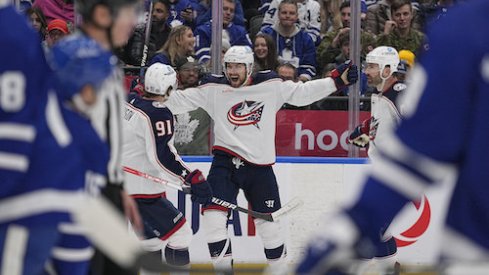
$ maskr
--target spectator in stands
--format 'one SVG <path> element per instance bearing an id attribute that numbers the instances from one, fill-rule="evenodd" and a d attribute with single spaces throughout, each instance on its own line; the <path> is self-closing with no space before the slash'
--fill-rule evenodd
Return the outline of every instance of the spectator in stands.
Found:
<path id="1" fill-rule="evenodd" d="M 342 28 L 328 32 L 323 38 L 320 45 L 317 49 L 317 62 L 318 68 L 324 68 L 325 65 L 329 63 L 336 63 L 335 58 L 340 54 L 341 50 L 340 37 L 350 32 L 351 10 L 350 6 L 351 4 L 349 0 L 347 0 L 341 4 L 340 8 L 339 8 L 341 19 Z M 361 30 L 360 34 L 361 36 L 361 48 L 362 46 L 361 56 L 364 58 L 368 52 L 369 52 L 375 47 L 376 43 L 375 37 L 370 33 Z"/>
<path id="2" fill-rule="evenodd" d="M 244 11 L 240 0 L 234 0 L 235 6 L 233 19 L 231 20 L 234 24 L 242 26 L 245 26 Z M 201 13 L 196 19 L 196 26 L 204 25 L 210 22 L 212 17 L 212 1 L 210 1 L 210 3 L 205 11 L 206 12 Z"/>
<path id="3" fill-rule="evenodd" d="M 251 47 L 252 44 L 245 27 L 233 24 L 233 20 L 235 15 L 236 0 L 223 0 L 223 38 L 226 37 L 228 38 L 231 46 L 242 45 Z M 209 62 L 210 58 L 211 36 L 212 30 L 210 22 L 196 28 L 195 32 L 196 38 L 196 53 L 198 60 L 200 64 L 205 64 Z"/>
<path id="4" fill-rule="evenodd" d="M 341 20 L 339 12 L 339 8 L 343 0 L 322 0 L 318 2 L 320 2 L 321 8 L 320 17 L 321 15 L 321 25 L 320 32 L 322 37 L 329 32 L 340 29 L 342 27 Z"/>
<path id="5" fill-rule="evenodd" d="M 285 81 L 290 80 L 294 82 L 297 82 L 297 70 L 292 64 L 288 63 L 282 63 L 284 64 L 280 64 L 277 68 L 277 72 L 280 78 Z"/>
<path id="6" fill-rule="evenodd" d="M 381 0 L 376 4 L 369 6 L 366 17 L 365 30 L 375 35 L 381 34 L 385 29 L 385 25 L 386 21 L 393 21 L 392 16 L 391 10 L 391 6 L 394 0 Z M 422 26 L 422 19 L 417 12 L 414 12 L 412 8 L 412 28 L 417 30 L 421 30 Z M 408 4 L 413 4 L 410 0 Z"/>
<path id="7" fill-rule="evenodd" d="M 194 50 L 195 38 L 193 33 L 190 27 L 183 25 L 172 28 L 167 40 L 163 46 L 150 61 L 149 65 L 156 63 L 161 63 L 170 65 L 174 67 L 176 66 L 176 60 L 180 58 L 185 58 L 194 54 Z"/>
<path id="8" fill-rule="evenodd" d="M 46 35 L 47 25 L 45 17 L 41 9 L 34 7 L 27 9 L 25 13 L 34 29 L 38 32 L 40 40 L 44 41 Z"/>
<path id="9" fill-rule="evenodd" d="M 274 41 L 269 35 L 263 34 L 258 34 L 254 40 L 253 46 L 254 57 L 255 59 L 253 71 L 256 72 L 266 70 L 275 70 L 279 64 L 277 57 L 278 57 L 277 52 L 276 46 Z"/>
<path id="10" fill-rule="evenodd" d="M 70 33 L 68 27 L 67 22 L 61 19 L 54 19 L 48 24 L 47 28 L 46 45 L 50 48 L 57 42 L 61 39 L 66 36 Z"/>
<path id="11" fill-rule="evenodd" d="M 203 109 L 199 108 L 198 109 L 182 114 L 175 115 L 175 127 L 174 144 L 180 155 L 209 155 L 210 151 L 210 132 L 211 118 Z M 182 58 L 177 60 L 176 65 L 178 81 L 178 89 L 184 89 L 194 87 L 198 85 L 201 68 L 197 60 L 192 57 Z"/>
<path id="12" fill-rule="evenodd" d="M 320 5 L 317 1 L 311 0 L 292 0 L 296 3 L 298 10 L 298 19 L 299 25 L 303 31 L 304 31 L 310 36 L 313 41 L 315 45 L 319 45 L 321 40 L 320 35 L 321 22 L 320 21 Z M 262 30 L 267 27 L 275 25 L 279 20 L 278 7 L 282 0 L 273 0 L 270 4 L 268 10 L 265 14 L 262 25 Z"/>
<path id="13" fill-rule="evenodd" d="M 175 27 L 181 25 L 185 25 L 191 27 L 192 29 L 195 27 L 194 8 L 193 3 L 189 0 L 167 0 L 169 3 L 169 8 L 170 14 L 168 18 L 167 17 L 167 22 L 171 27 Z"/>
<path id="14" fill-rule="evenodd" d="M 378 36 L 377 41 L 377 45 L 390 46 L 398 50 L 405 49 L 416 52 L 422 48 L 427 49 L 426 38 L 423 33 L 411 27 L 413 19 L 413 11 L 411 3 L 411 0 L 392 0 L 391 7 L 391 16 L 392 20 L 386 20 L 384 28 L 384 33 Z"/>
<path id="15" fill-rule="evenodd" d="M 275 40 L 278 50 L 279 62 L 284 63 L 289 63 L 295 66 L 298 70 L 299 79 L 302 81 L 307 81 L 312 79 L 316 74 L 316 51 L 313 40 L 311 38 L 308 34 L 300 29 L 296 24 L 298 17 L 298 7 L 294 0 L 283 0 L 278 7 L 278 11 L 279 21 L 274 25 L 263 29 L 262 32 L 269 35 Z"/>
<path id="16" fill-rule="evenodd" d="M 154 3 L 151 19 L 151 31 L 148 46 L 147 58 L 146 62 L 150 60 L 155 54 L 156 50 L 161 49 L 164 44 L 167 40 L 170 33 L 171 29 L 167 23 L 169 16 L 169 3 L 165 0 L 156 0 Z M 124 63 L 140 67 L 142 59 L 145 40 L 145 32 L 146 26 L 144 25 L 137 28 L 136 29 L 133 35 L 129 40 L 127 45 L 124 48 L 124 56 L 125 54 Z"/>
<path id="17" fill-rule="evenodd" d="M 55 19 L 62 19 L 68 22 L 69 26 L 72 26 L 74 21 L 74 5 L 73 0 L 35 0 L 33 6 L 38 8 L 42 10 L 42 11 L 45 16 L 47 23 L 48 23 Z"/>

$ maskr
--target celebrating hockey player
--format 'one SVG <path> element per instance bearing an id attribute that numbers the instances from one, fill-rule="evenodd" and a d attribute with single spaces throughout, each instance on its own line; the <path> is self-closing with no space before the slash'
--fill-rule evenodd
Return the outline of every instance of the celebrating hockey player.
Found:
<path id="1" fill-rule="evenodd" d="M 272 167 L 275 161 L 275 142 L 276 114 L 284 103 L 288 103 L 299 106 L 305 106 L 331 94 L 340 87 L 354 83 L 358 76 L 357 66 L 348 63 L 340 65 L 333 73 L 333 77 L 311 81 L 306 83 L 284 82 L 275 75 L 273 79 L 263 81 L 267 73 L 258 73 L 251 78 L 254 59 L 251 49 L 246 46 L 233 46 L 226 53 L 223 60 L 224 77 L 214 80 L 222 83 L 211 83 L 194 88 L 173 92 L 165 104 L 175 115 L 202 107 L 214 120 L 215 143 L 213 149 L 214 156 L 208 179 L 215 197 L 235 203 L 238 192 L 241 188 L 254 211 L 269 213 L 280 209 L 281 203 L 277 182 Z M 204 208 L 202 226 L 206 234 L 210 253 L 214 266 L 226 269 L 232 269 L 232 251 L 227 226 L 230 211 L 226 208 L 213 204 Z M 279 266 L 284 264 L 286 254 L 285 241 L 278 222 L 271 222 L 255 219 L 255 225 L 264 245 L 266 258 L 271 266 Z"/>
<path id="2" fill-rule="evenodd" d="M 199 170 L 192 171 L 187 168 L 176 151 L 173 144 L 174 132 L 174 120 L 173 115 L 164 103 L 172 91 L 177 88 L 177 76 L 172 67 L 161 63 L 155 63 L 148 68 L 145 75 L 145 93 L 141 96 L 131 94 L 126 105 L 123 123 L 124 134 L 123 159 L 123 165 L 151 175 L 158 175 L 167 181 L 181 185 L 186 184 L 190 185 L 192 192 L 192 200 L 204 204 L 211 203 L 212 192 L 209 185 Z M 163 242 L 167 242 L 164 252 L 166 262 L 170 265 L 183 268 L 188 267 L 190 262 L 188 249 L 192 236 L 192 231 L 183 214 L 173 206 L 171 202 L 165 198 L 165 186 L 161 184 L 156 184 L 143 178 L 128 173 L 126 185 L 128 193 L 135 199 L 143 219 L 145 239 L 142 246 L 148 251 L 157 253 L 161 256 Z"/>
<path id="3" fill-rule="evenodd" d="M 373 163 L 373 169 L 363 188 L 359 197 L 352 206 L 324 220 L 319 232 L 310 238 L 310 243 L 297 269 L 298 274 L 346 274 L 346 265 L 351 266 L 352 260 L 361 256 L 372 255 L 369 243 L 375 242 L 382 227 L 390 222 L 406 203 L 418 198 L 430 188 L 452 188 L 451 184 L 442 184 L 447 180 L 455 179 L 455 186 L 450 199 L 441 244 L 441 256 L 447 265 L 459 263 L 467 268 L 452 273 L 448 270 L 446 274 L 486 274 L 489 255 L 489 225 L 487 218 L 489 214 L 488 202 L 489 192 L 486 181 L 489 176 L 489 152 L 487 118 L 489 114 L 489 31 L 479 27 L 488 24 L 489 1 L 475 0 L 453 8 L 447 16 L 432 25 L 427 34 L 430 39 L 430 50 L 421 55 L 411 73 L 411 84 L 406 90 L 403 120 L 394 132 L 388 131 L 382 143 L 377 143 L 378 157 Z M 447 59 L 448 54 L 459 48 L 460 41 L 464 41 L 464 53 Z M 477 34 L 465 30 L 476 28 L 480 30 Z"/>
<path id="4" fill-rule="evenodd" d="M 393 47 L 380 46 L 368 53 L 366 57 L 366 66 L 365 71 L 368 85 L 376 88 L 376 93 L 372 94 L 371 99 L 371 117 L 355 128 L 349 137 L 347 141 L 359 147 L 364 147 L 369 146 L 368 151 L 368 155 L 373 162 L 378 158 L 376 150 L 376 144 L 381 144 L 386 137 L 385 133 L 394 127 L 400 122 L 401 118 L 397 100 L 398 96 L 407 86 L 395 76 L 400 62 L 398 53 Z M 374 255 L 381 269 L 398 269 L 397 258 L 397 248 L 394 238 L 386 231 L 389 224 L 385 224 L 382 229 L 379 241 L 375 243 L 377 250 Z"/>
<path id="5" fill-rule="evenodd" d="M 386 131 L 399 123 L 401 116 L 397 101 L 398 96 L 407 86 L 403 82 L 398 80 L 395 74 L 400 61 L 398 53 L 393 47 L 381 46 L 376 48 L 367 54 L 365 71 L 368 85 L 376 88 L 376 93 L 372 94 L 371 99 L 371 117 L 358 126 L 350 136 L 348 141 L 359 147 L 365 147 L 369 144 L 369 158 L 375 158 L 375 151 L 376 143 L 381 143 Z"/>

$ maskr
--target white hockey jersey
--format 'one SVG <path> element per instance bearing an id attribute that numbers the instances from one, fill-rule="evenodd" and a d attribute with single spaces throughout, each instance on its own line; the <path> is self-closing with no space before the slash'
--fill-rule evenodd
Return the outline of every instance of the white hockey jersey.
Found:
<path id="1" fill-rule="evenodd" d="M 275 161 L 275 146 L 276 114 L 283 104 L 287 103 L 297 106 L 306 106 L 333 93 L 337 89 L 332 78 L 327 78 L 310 81 L 305 83 L 300 82 L 284 81 L 277 79 L 269 80 L 256 85 L 234 88 L 228 85 L 220 84 L 208 84 L 190 89 L 174 91 L 165 105 L 175 114 L 187 112 L 200 107 L 206 111 L 214 121 L 215 144 L 213 148 L 225 151 L 257 165 L 272 165 Z"/>
<path id="2" fill-rule="evenodd" d="M 372 94 L 371 99 L 371 114 L 372 120 L 370 124 L 370 131 L 369 135 L 374 138 L 369 145 L 368 154 L 371 159 L 375 158 L 377 154 L 376 143 L 381 144 L 387 135 L 385 133 L 391 132 L 393 128 L 397 126 L 401 119 L 401 114 L 396 104 L 397 94 L 407 88 L 405 84 L 397 81 L 390 89 L 383 93 L 376 94 Z"/>
<path id="3" fill-rule="evenodd" d="M 131 95 L 127 104 L 126 102 L 123 122 L 124 140 L 122 164 L 126 166 L 163 179 L 179 185 L 183 184 L 185 176 L 190 172 L 181 159 L 173 145 L 174 125 L 174 120 L 173 115 L 163 103 L 155 101 L 143 99 L 141 97 Z M 152 182 L 144 178 L 127 173 L 125 186 L 129 195 L 152 195 L 161 194 L 166 191 L 165 186 L 159 183 Z"/>
<path id="4" fill-rule="evenodd" d="M 298 7 L 298 11 L 299 25 L 305 32 L 309 34 L 316 45 L 320 42 L 320 30 L 321 26 L 320 9 L 320 5 L 317 1 L 311 0 L 305 0 L 302 4 L 300 1 L 297 5 Z M 263 30 L 266 27 L 274 25 L 278 20 L 278 10 L 279 4 L 284 0 L 273 0 L 270 4 L 268 9 L 264 16 L 262 27 Z"/>

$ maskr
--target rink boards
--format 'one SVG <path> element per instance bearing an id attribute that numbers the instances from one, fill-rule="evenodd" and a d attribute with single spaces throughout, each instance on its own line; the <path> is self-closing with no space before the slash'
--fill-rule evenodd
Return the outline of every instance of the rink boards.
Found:
<path id="1" fill-rule="evenodd" d="M 365 159 L 335 158 L 279 157 L 274 167 L 279 185 L 283 205 L 292 197 L 300 197 L 304 202 L 303 206 L 282 219 L 283 233 L 286 237 L 289 258 L 292 263 L 299 257 L 305 242 L 309 238 L 311 231 L 318 228 L 322 216 L 334 211 L 343 204 L 347 204 L 354 199 L 362 185 L 363 180 L 370 166 Z M 428 193 L 421 201 L 407 205 L 391 226 L 390 230 L 399 244 L 398 258 L 402 264 L 417 265 L 429 265 L 433 263 L 438 254 L 440 235 L 441 221 L 444 217 L 448 194 L 447 188 Z M 254 225 L 250 217 L 241 213 L 234 213 L 229 225 L 229 232 L 232 237 L 233 256 L 236 263 L 265 263 L 265 258 L 260 238 L 256 233 Z M 191 203 L 190 198 L 169 189 L 168 196 L 184 213 L 187 219 L 191 224 L 195 234 L 190 249 L 192 262 L 199 263 L 209 263 L 210 259 L 205 238 L 200 225 L 199 207 Z M 191 168 L 199 168 L 207 175 L 210 165 L 211 157 L 184 157 Z M 238 205 L 246 207 L 247 203 L 241 192 L 238 198 Z"/>

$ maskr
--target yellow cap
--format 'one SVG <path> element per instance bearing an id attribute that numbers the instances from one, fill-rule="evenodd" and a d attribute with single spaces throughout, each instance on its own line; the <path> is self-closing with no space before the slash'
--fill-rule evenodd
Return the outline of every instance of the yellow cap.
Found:
<path id="1" fill-rule="evenodd" d="M 413 66 L 415 62 L 415 57 L 416 57 L 414 53 L 409 50 L 400 50 L 399 52 L 399 56 L 400 60 L 405 60 L 410 67 L 414 67 Z"/>

